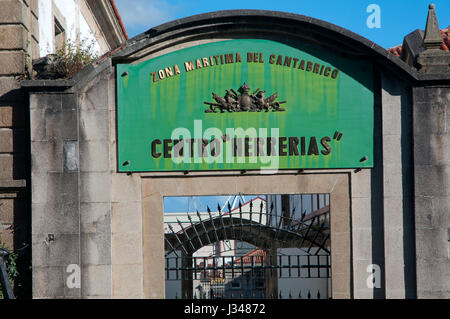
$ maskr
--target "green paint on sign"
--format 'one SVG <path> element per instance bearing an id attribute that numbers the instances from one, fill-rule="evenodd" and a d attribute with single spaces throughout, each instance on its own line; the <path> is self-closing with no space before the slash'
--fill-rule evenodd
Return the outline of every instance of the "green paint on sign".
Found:
<path id="1" fill-rule="evenodd" d="M 373 167 L 373 66 L 368 60 L 344 57 L 317 47 L 305 44 L 293 46 L 268 40 L 242 39 L 211 43 L 184 49 L 134 65 L 122 64 L 117 65 L 118 115 L 118 147 L 119 171 L 127 172 L 164 171 L 286 169 L 316 169 Z M 243 89 L 244 82 L 251 88 Z M 176 150 L 174 144 L 181 139 Z"/>

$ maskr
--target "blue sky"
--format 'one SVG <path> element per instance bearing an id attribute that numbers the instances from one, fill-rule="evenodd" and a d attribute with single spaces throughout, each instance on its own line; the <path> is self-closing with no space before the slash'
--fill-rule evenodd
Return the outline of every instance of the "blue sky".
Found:
<path id="1" fill-rule="evenodd" d="M 225 213 L 229 211 L 226 205 L 228 199 L 231 206 L 235 198 L 236 197 L 228 195 L 226 196 L 211 196 L 181 197 L 164 197 L 164 213 L 181 212 L 194 212 L 197 210 L 200 212 L 206 212 L 208 207 L 210 208 L 212 212 L 217 211 L 218 205 L 219 203 L 222 208 L 225 204 L 225 207 L 222 212 Z M 241 202 L 239 196 L 236 200 L 236 206 L 232 207 L 234 208 L 238 207 L 240 201 L 243 205 L 244 204 L 258 196 L 249 196 L 243 195 Z M 260 197 L 265 198 L 265 195 L 260 195 Z"/>
<path id="2" fill-rule="evenodd" d="M 240 0 L 213 1 L 208 0 L 115 0 L 130 37 L 135 36 L 155 26 L 177 19 L 197 14 L 213 11 L 235 9 L 257 9 L 283 11 L 305 15 L 332 23 L 350 30 L 363 36 L 385 48 L 389 48 L 402 43 L 404 36 L 416 29 L 424 29 L 427 16 L 428 5 L 433 2 L 436 6 L 439 22 L 441 29 L 450 25 L 450 0 L 444 0 L 345 0 L 341 1 L 335 0 L 248 0 L 244 1 Z M 371 4 L 377 4 L 381 9 L 381 28 L 368 29 L 366 21 L 370 14 L 366 9 Z"/>

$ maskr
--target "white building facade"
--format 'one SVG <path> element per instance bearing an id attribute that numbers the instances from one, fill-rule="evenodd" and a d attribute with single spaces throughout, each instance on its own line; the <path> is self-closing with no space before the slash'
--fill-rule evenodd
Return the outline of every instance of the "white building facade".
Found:
<path id="1" fill-rule="evenodd" d="M 127 35 L 113 1 L 63 0 L 39 0 L 39 52 L 41 57 L 54 53 L 61 47 L 64 42 L 70 42 L 77 45 L 85 46 L 90 46 L 93 54 L 100 56 L 115 48 L 127 39 Z M 104 22 L 109 19 L 109 23 Z"/>

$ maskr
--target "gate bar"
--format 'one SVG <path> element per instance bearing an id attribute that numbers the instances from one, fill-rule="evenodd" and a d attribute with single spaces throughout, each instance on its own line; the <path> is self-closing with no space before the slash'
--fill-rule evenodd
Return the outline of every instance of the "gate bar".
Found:
<path id="1" fill-rule="evenodd" d="M 209 207 L 207 207 L 207 211 L 209 215 L 210 221 L 211 225 L 212 224 L 214 232 L 215 237 L 217 242 L 219 242 L 219 240 L 216 228 L 214 222 L 213 217 L 212 219 L 211 211 Z"/>
<path id="2" fill-rule="evenodd" d="M 179 243 L 179 244 L 187 255 L 188 255 L 188 253 L 182 242 L 178 236 L 177 232 L 176 234 L 175 231 L 173 229 L 172 225 L 168 224 L 170 225 L 168 226 L 171 231 L 175 236 L 177 240 Z"/>
<path id="3" fill-rule="evenodd" d="M 219 203 L 218 206 L 218 210 L 219 216 L 221 223 L 223 231 L 224 236 L 224 240 L 227 241 L 227 236 L 225 227 L 222 215 L 221 209 Z"/>
<path id="4" fill-rule="evenodd" d="M 200 244 L 200 247 L 203 247 L 204 246 L 199 234 L 197 230 L 195 225 L 193 224 L 191 216 L 187 212 L 187 216 L 192 228 L 193 228 L 196 234 L 198 240 Z"/>
<path id="5" fill-rule="evenodd" d="M 197 209 L 196 213 L 203 228 L 204 232 L 205 233 L 209 244 L 212 244 L 211 239 L 210 241 L 209 233 L 208 233 L 204 224 L 201 218 L 200 214 Z"/>
<path id="6" fill-rule="evenodd" d="M 182 230 L 182 231 L 185 235 L 185 236 L 190 244 L 192 248 L 193 251 L 197 251 L 196 250 L 188 234 L 185 230 L 182 224 L 178 219 L 177 217 L 177 221 Z"/>

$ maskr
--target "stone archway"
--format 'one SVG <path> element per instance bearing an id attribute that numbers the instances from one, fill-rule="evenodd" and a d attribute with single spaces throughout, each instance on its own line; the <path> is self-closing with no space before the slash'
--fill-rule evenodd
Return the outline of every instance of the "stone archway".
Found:
<path id="1" fill-rule="evenodd" d="M 34 165 L 32 169 L 33 184 L 44 187 L 33 187 L 33 211 L 46 218 L 33 218 L 34 256 L 46 256 L 48 247 L 42 244 L 49 233 L 61 232 L 62 240 L 52 244 L 51 252 L 63 250 L 65 254 L 56 268 L 49 258 L 43 257 L 41 266 L 33 269 L 37 296 L 52 296 L 55 292 L 40 292 L 49 272 L 59 276 L 63 265 L 76 263 L 82 265 L 84 278 L 96 278 L 101 268 L 104 281 L 94 279 L 86 281 L 101 291 L 86 288 L 79 292 L 83 296 L 97 295 L 119 297 L 164 298 L 164 244 L 162 200 L 164 196 L 183 195 L 212 195 L 241 192 L 251 194 L 330 193 L 333 214 L 331 240 L 332 244 L 333 298 L 348 298 L 353 296 L 351 288 L 356 290 L 356 296 L 372 297 L 374 290 L 366 287 L 367 265 L 384 261 L 384 245 L 404 243 L 402 231 L 384 233 L 383 216 L 388 216 L 397 223 L 392 229 L 404 229 L 401 217 L 409 213 L 406 208 L 396 204 L 409 199 L 409 183 L 404 174 L 410 163 L 405 157 L 407 143 L 398 144 L 401 138 L 409 139 L 401 125 L 411 106 L 409 86 L 393 89 L 399 82 L 389 71 L 409 79 L 418 79 L 414 71 L 398 59 L 392 59 L 386 51 L 367 40 L 340 28 L 318 20 L 291 14 L 256 11 L 234 11 L 202 15 L 172 22 L 156 28 L 124 44 L 122 48 L 87 68 L 70 81 L 61 81 L 49 84 L 32 81 L 23 85 L 32 91 L 30 102 L 32 147 L 38 151 L 34 155 L 45 160 L 46 165 Z M 352 57 L 362 57 L 374 65 L 380 74 L 373 81 L 377 83 L 375 129 L 375 169 L 330 168 L 321 170 L 313 168 L 299 173 L 298 169 L 281 171 L 274 175 L 260 175 L 252 170 L 240 174 L 236 171 L 194 172 L 121 172 L 126 162 L 117 160 L 117 131 L 116 66 L 121 63 L 130 64 L 146 61 L 169 53 L 203 44 L 245 37 L 307 43 L 312 46 L 316 44 L 333 52 L 339 50 Z M 404 254 L 386 250 L 386 255 L 392 257 L 386 265 L 387 278 L 400 277 L 386 291 L 399 291 L 404 275 L 397 276 L 405 263 Z M 67 208 L 68 216 L 62 215 L 57 205 L 60 198 L 68 198 L 75 204 Z M 352 243 L 350 205 L 354 211 L 353 233 L 358 240 Z M 78 165 L 72 165 L 73 151 L 80 155 Z M 60 151 L 56 154 L 49 145 L 58 145 Z M 64 283 L 60 283 L 55 291 L 63 291 Z M 100 216 L 95 222 L 90 220 L 91 216 Z M 132 219 L 134 223 L 122 223 Z M 352 249 L 356 256 L 352 261 Z"/>
<path id="2" fill-rule="evenodd" d="M 144 287 L 145 293 L 150 297 L 154 294 L 164 296 L 164 271 L 165 242 L 163 228 L 163 197 L 168 196 L 182 196 L 187 194 L 204 195 L 221 195 L 232 189 L 237 193 L 260 194 L 330 193 L 330 204 L 332 215 L 330 219 L 331 257 L 332 285 L 332 298 L 351 298 L 351 251 L 349 180 L 347 174 L 285 174 L 275 176 L 263 176 L 259 175 L 245 176 L 201 176 L 181 179 L 175 178 L 148 178 L 142 180 L 143 214 Z M 213 225 L 221 226 L 221 222 L 218 218 Z M 190 231 L 193 237 L 196 229 L 192 228 Z"/>
<path id="3" fill-rule="evenodd" d="M 165 221 L 166 283 L 166 298 L 196 299 L 197 291 L 200 298 L 265 298 L 276 299 L 285 297 L 296 298 L 311 296 L 311 289 L 315 289 L 315 296 L 328 298 L 330 271 L 330 214 L 328 194 L 299 195 L 263 195 L 254 197 L 248 202 L 240 202 L 234 210 L 229 201 L 227 208 L 219 206 L 213 214 L 208 206 L 207 213 L 192 213 L 188 212 L 184 215 L 177 213 L 175 223 L 169 213 L 165 214 Z M 246 243 L 243 250 L 239 249 L 236 243 Z M 309 209 L 303 204 L 306 195 Z M 177 291 L 177 282 L 181 284 L 181 291 Z M 314 284 L 308 290 L 307 284 Z M 225 242 L 231 249 L 227 251 Z"/>

